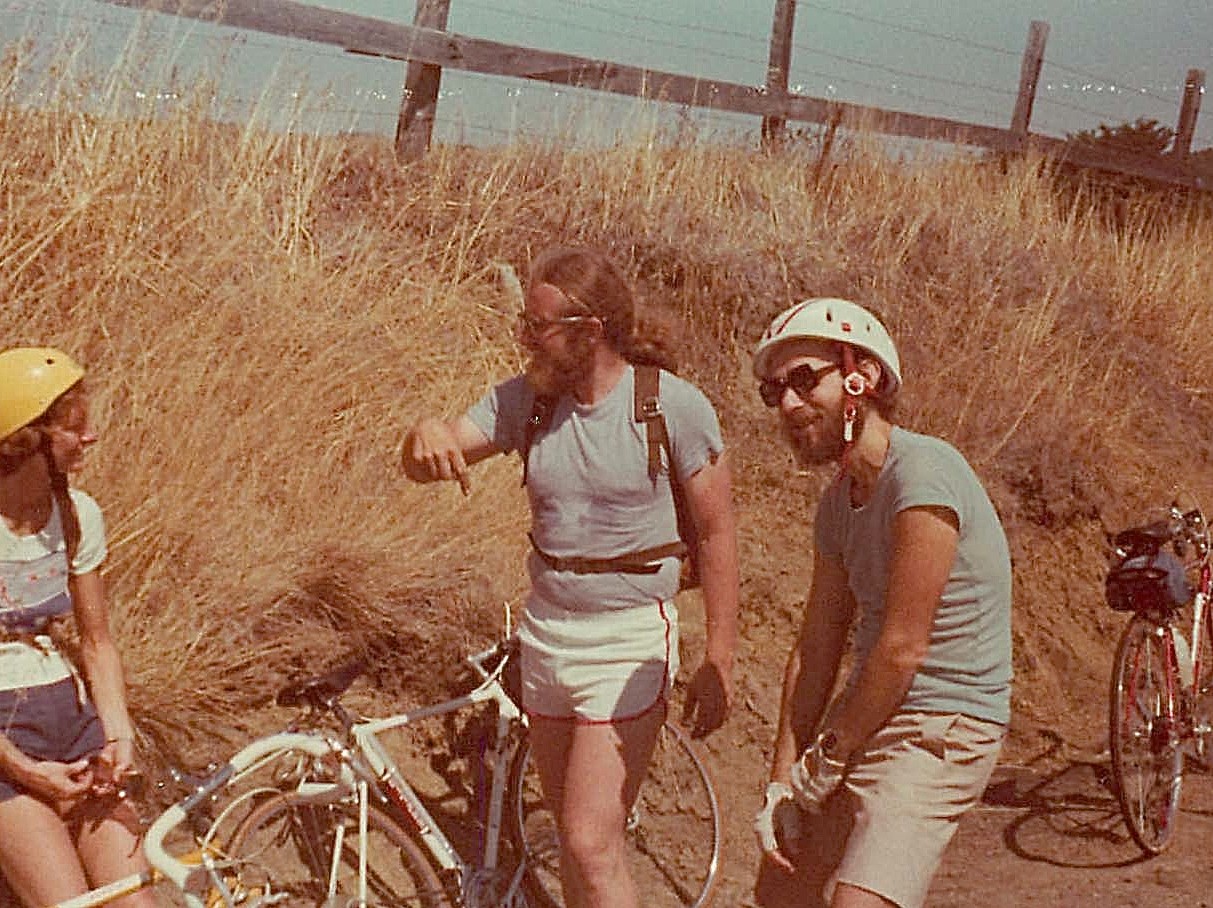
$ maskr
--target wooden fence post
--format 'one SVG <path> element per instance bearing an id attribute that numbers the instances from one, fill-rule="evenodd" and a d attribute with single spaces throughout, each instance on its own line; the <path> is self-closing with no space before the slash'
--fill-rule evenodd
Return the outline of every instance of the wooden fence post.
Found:
<path id="1" fill-rule="evenodd" d="M 395 139 L 395 150 L 398 159 L 407 161 L 421 158 L 428 150 L 431 139 L 442 73 L 442 68 L 437 65 L 409 62 L 407 66 L 405 84 Z M 450 0 L 416 0 L 413 25 L 446 31 L 449 16 Z"/>
<path id="2" fill-rule="evenodd" d="M 1183 161 L 1189 156 L 1205 82 L 1205 71 L 1191 68 L 1187 73 L 1184 93 L 1171 153 L 1178 161 Z"/>
<path id="3" fill-rule="evenodd" d="M 1043 61 L 1044 50 L 1049 30 L 1048 22 L 1033 20 L 1030 25 L 1027 43 L 1022 62 L 1019 89 L 1011 123 L 1011 132 L 1017 135 L 1021 141 L 1027 138 L 1031 114 Z"/>
<path id="4" fill-rule="evenodd" d="M 787 97 L 795 7 L 795 0 L 776 0 L 772 30 L 766 86 L 766 95 L 781 101 Z M 767 148 L 777 148 L 786 138 L 786 116 L 763 116 L 761 128 L 762 145 Z"/>

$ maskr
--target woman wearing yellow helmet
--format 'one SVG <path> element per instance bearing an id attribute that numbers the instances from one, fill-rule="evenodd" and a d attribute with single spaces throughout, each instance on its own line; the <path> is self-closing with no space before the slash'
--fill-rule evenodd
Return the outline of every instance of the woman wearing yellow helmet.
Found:
<path id="1" fill-rule="evenodd" d="M 0 351 L 0 869 L 13 892 L 28 906 L 54 904 L 144 867 L 131 806 L 115 796 L 123 777 L 132 771 L 133 727 L 127 710 L 122 665 L 108 626 L 108 609 L 99 567 L 107 552 L 101 510 L 89 495 L 68 486 L 67 474 L 81 465 L 85 449 L 97 439 L 90 427 L 82 367 L 57 349 L 24 347 Z M 79 639 L 77 667 L 55 644 L 57 624 L 74 616 Z M 120 902 L 128 908 L 156 905 L 149 889 Z"/>

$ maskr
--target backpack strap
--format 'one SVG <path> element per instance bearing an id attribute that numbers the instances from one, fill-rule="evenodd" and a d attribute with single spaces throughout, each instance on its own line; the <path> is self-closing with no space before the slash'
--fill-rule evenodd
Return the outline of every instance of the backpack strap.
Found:
<path id="1" fill-rule="evenodd" d="M 669 456 L 670 446 L 667 428 L 659 397 L 660 371 L 656 365 L 635 365 L 634 414 L 636 421 L 645 423 L 648 454 L 648 475 L 651 480 L 655 480 L 660 473 L 661 461 L 661 450 L 663 446 Z M 673 459 L 670 455 L 671 475 L 673 475 Z"/>

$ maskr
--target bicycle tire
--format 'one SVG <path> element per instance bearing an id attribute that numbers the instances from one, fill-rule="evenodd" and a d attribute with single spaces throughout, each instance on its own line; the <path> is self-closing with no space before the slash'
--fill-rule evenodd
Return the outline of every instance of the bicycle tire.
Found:
<path id="1" fill-rule="evenodd" d="M 226 876 L 237 880 L 242 891 L 285 895 L 280 903 L 295 908 L 330 908 L 334 905 L 360 905 L 358 889 L 358 803 L 352 800 L 318 804 L 291 791 L 272 796 L 252 809 L 236 829 L 225 852 L 234 870 Z M 419 846 L 390 815 L 374 804 L 368 806 L 367 901 L 368 908 L 443 908 L 449 904 L 439 878 Z M 342 830 L 340 854 L 335 854 L 338 829 Z"/>
<path id="2" fill-rule="evenodd" d="M 719 809 L 711 777 L 686 734 L 668 722 L 659 733 L 651 762 L 627 826 L 629 865 L 637 889 L 648 908 L 704 908 L 709 904 L 718 876 L 721 835 Z M 522 743 L 511 771 L 510 798 L 513 837 L 526 861 L 524 876 L 527 894 L 534 908 L 564 908 L 560 880 L 559 848 L 554 818 L 543 802 L 538 775 L 531 760 L 529 742 Z"/>
<path id="3" fill-rule="evenodd" d="M 1183 777 L 1183 749 L 1179 738 L 1179 724 L 1168 695 L 1168 652 L 1166 636 L 1169 628 L 1137 615 L 1127 625 L 1118 644 L 1111 685 L 1109 720 L 1112 776 L 1123 819 L 1133 839 L 1147 854 L 1159 854 L 1171 843 L 1175 831 Z"/>
<path id="4" fill-rule="evenodd" d="M 1200 631 L 1200 645 L 1192 654 L 1195 673 L 1194 695 L 1192 699 L 1192 721 L 1195 737 L 1193 755 L 1200 769 L 1207 771 L 1213 770 L 1213 637 L 1209 634 L 1213 627 L 1213 612 L 1209 612 L 1213 603 L 1206 603 Z"/>

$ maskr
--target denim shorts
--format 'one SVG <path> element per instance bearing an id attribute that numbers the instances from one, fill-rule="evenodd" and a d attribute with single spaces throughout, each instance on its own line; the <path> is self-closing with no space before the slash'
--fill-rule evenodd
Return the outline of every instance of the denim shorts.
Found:
<path id="1" fill-rule="evenodd" d="M 70 763 L 101 749 L 105 742 L 104 728 L 91 702 L 81 703 L 75 678 L 66 679 L 37 687 L 0 691 L 0 729 L 12 744 L 25 754 L 37 760 Z M 0 802 L 25 793 L 19 785 L 0 774 Z"/>

